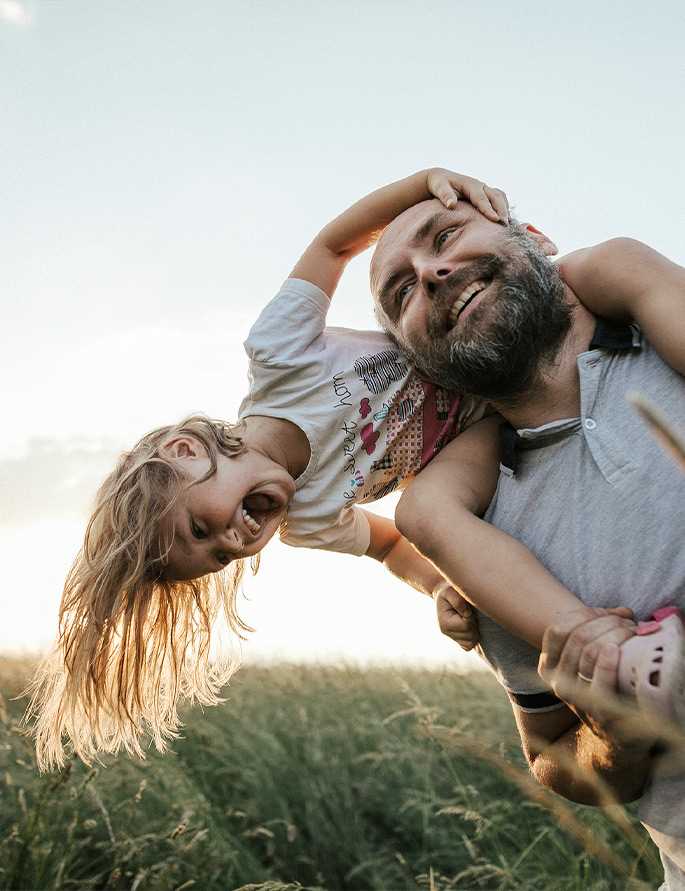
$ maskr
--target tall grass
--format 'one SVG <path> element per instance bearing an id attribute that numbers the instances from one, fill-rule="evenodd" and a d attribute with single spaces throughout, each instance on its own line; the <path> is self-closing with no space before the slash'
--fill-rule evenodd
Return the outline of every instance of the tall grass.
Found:
<path id="1" fill-rule="evenodd" d="M 73 760 L 62 773 L 40 777 L 35 770 L 31 744 L 17 726 L 22 704 L 7 701 L 7 714 L 0 714 L 0 889 L 130 889 L 136 891 L 259 889 L 263 891 L 306 889 L 377 891 L 477 889 L 619 889 L 656 887 L 661 871 L 652 846 L 632 815 L 633 836 L 602 811 L 569 805 L 528 780 L 508 705 L 498 685 L 487 675 L 415 670 L 283 666 L 243 669 L 227 692 L 228 702 L 217 709 L 188 711 L 184 734 L 165 758 L 152 753 L 145 762 L 120 757 L 92 770 Z M 20 689 L 31 666 L 5 659 L 0 666 L 0 686 L 7 700 Z"/>

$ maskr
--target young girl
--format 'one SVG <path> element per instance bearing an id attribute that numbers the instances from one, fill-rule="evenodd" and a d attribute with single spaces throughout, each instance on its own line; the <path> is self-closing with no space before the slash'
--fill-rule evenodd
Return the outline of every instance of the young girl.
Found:
<path id="1" fill-rule="evenodd" d="M 256 322 L 245 345 L 250 361 L 250 388 L 236 425 L 197 416 L 147 434 L 124 456 L 100 488 L 82 547 L 67 577 L 61 604 L 58 648 L 36 674 L 29 714 L 35 715 L 39 766 L 63 764 L 63 735 L 86 762 L 102 751 L 125 750 L 143 755 L 138 737 L 148 731 L 160 751 L 178 726 L 177 705 L 181 697 L 216 705 L 219 691 L 238 665 L 228 654 L 222 662 L 210 661 L 210 630 L 219 616 L 237 636 L 249 630 L 237 614 L 236 595 L 247 557 L 256 571 L 260 552 L 279 528 L 285 543 L 372 556 L 417 589 L 431 595 L 443 576 L 400 536 L 391 520 L 368 513 L 355 505 L 382 497 L 417 471 L 481 409 L 431 385 L 421 383 L 384 334 L 324 328 L 329 300 L 348 261 L 367 247 L 394 217 L 419 201 L 435 196 L 450 208 L 463 196 L 493 221 L 509 219 L 505 195 L 471 178 L 436 169 L 422 172 L 372 193 L 327 225 L 309 246 L 283 287 Z"/>
<path id="2" fill-rule="evenodd" d="M 418 590 L 430 594 L 450 590 L 450 583 L 400 535 L 393 523 L 356 506 L 381 497 L 412 478 L 454 436 L 484 413 L 482 407 L 419 380 L 383 334 L 324 328 L 328 301 L 348 260 L 368 246 L 383 227 L 409 206 L 434 195 L 450 208 L 463 196 L 492 220 L 509 221 L 505 195 L 473 179 L 440 170 L 422 172 L 369 195 L 323 229 L 303 255 L 282 290 L 261 315 L 245 344 L 250 360 L 250 390 L 241 407 L 238 426 L 197 416 L 146 435 L 122 460 L 100 488 L 83 546 L 67 578 L 61 606 L 59 647 L 36 678 L 31 709 L 35 716 L 39 763 L 42 767 L 63 763 L 63 734 L 83 760 L 121 747 L 142 755 L 139 736 L 148 731 L 161 751 L 178 726 L 177 705 L 182 696 L 212 705 L 236 664 L 209 662 L 210 629 L 221 611 L 233 632 L 248 631 L 236 612 L 236 592 L 247 556 L 256 570 L 259 553 L 280 526 L 281 540 L 296 546 L 319 547 L 376 558 Z M 544 604 L 550 615 L 579 606 L 575 597 L 555 582 Z M 503 601 L 502 622 L 511 630 L 531 640 L 530 627 L 507 622 L 508 610 Z M 500 620 L 497 604 L 490 613 Z M 464 636 L 474 636 L 465 623 Z"/>

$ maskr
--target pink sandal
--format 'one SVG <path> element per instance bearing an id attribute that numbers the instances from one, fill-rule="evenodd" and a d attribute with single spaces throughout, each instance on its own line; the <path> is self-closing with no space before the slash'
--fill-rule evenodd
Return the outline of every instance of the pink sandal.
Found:
<path id="1" fill-rule="evenodd" d="M 619 692 L 636 698 L 639 706 L 661 715 L 671 721 L 685 725 L 685 629 L 683 623 L 683 615 L 677 607 L 671 606 L 655 611 L 651 621 L 638 623 L 636 635 L 621 646 L 618 678 Z"/>

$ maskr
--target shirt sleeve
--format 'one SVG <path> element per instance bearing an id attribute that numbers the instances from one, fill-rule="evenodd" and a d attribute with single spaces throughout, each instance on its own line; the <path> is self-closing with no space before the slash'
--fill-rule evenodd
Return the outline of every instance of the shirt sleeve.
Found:
<path id="1" fill-rule="evenodd" d="M 370 526 L 364 511 L 356 507 L 352 506 L 341 511 L 337 522 L 333 525 L 323 528 L 315 528 L 307 529 L 303 523 L 297 523 L 297 531 L 290 529 L 287 523 L 281 533 L 281 539 L 285 544 L 296 547 L 304 547 L 321 549 L 358 556 L 364 556 L 368 550 L 370 542 Z"/>
<path id="2" fill-rule="evenodd" d="M 252 327 L 244 344 L 247 355 L 251 362 L 272 365 L 276 367 L 286 365 L 304 351 L 315 349 L 317 340 L 323 334 L 330 300 L 320 288 L 304 280 L 291 278 L 286 280 L 279 292 L 263 310 Z"/>

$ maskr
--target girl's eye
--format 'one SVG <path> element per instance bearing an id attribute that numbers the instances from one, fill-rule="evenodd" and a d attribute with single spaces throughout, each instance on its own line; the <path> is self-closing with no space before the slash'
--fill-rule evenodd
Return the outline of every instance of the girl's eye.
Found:
<path id="1" fill-rule="evenodd" d="M 199 540 L 207 538 L 207 533 L 193 520 L 191 520 L 190 526 L 193 537 Z"/>
<path id="2" fill-rule="evenodd" d="M 450 235 L 455 231 L 455 227 L 447 229 L 440 233 L 438 235 L 435 242 L 436 247 L 438 248 L 442 247 L 445 242 Z"/>

